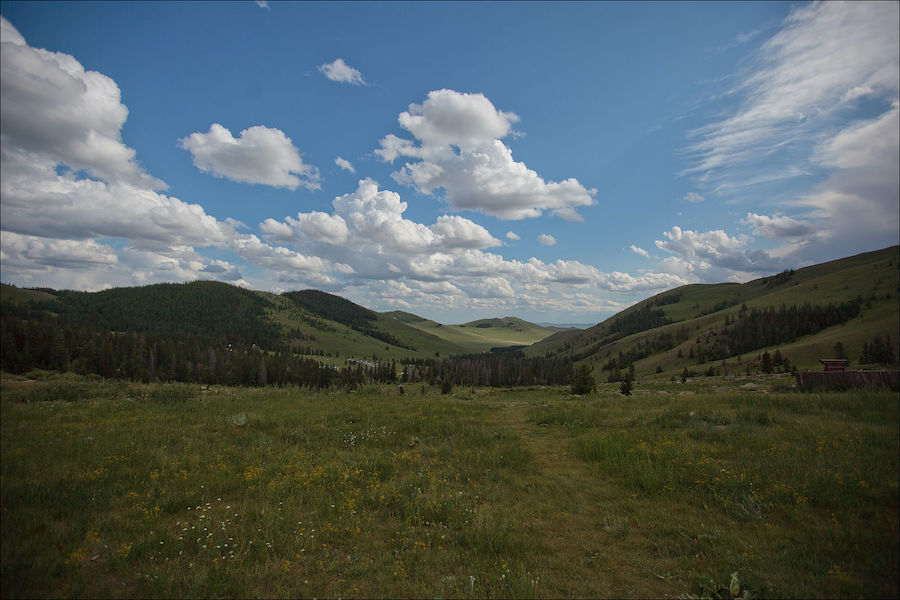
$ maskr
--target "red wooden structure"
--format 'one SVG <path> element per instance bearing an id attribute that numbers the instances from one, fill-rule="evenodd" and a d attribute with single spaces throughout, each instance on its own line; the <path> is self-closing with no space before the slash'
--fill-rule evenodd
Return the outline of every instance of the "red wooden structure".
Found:
<path id="1" fill-rule="evenodd" d="M 825 372 L 844 372 L 848 363 L 847 359 L 820 359 L 819 362 L 823 364 Z"/>

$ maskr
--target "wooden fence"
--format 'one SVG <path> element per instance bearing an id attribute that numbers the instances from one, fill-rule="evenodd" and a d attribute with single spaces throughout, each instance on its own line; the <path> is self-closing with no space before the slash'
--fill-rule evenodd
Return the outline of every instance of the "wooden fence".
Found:
<path id="1" fill-rule="evenodd" d="M 797 386 L 802 390 L 826 389 L 831 390 L 840 390 L 862 388 L 880 388 L 887 387 L 894 391 L 900 391 L 900 371 L 893 371 L 881 370 L 879 371 L 849 371 L 827 372 L 799 372 L 795 373 Z"/>

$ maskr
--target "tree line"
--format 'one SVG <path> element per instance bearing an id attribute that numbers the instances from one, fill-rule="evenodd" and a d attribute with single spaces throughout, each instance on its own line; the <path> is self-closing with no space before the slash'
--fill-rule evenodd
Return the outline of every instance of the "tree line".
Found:
<path id="1" fill-rule="evenodd" d="M 6 301 L 0 303 L 0 368 L 9 373 L 26 373 L 35 369 L 65 371 L 145 382 L 157 381 L 233 385 L 302 385 L 315 387 L 354 386 L 368 382 L 422 382 L 472 386 L 504 386 L 569 384 L 572 360 L 568 358 L 527 358 L 519 350 L 441 358 L 423 358 L 401 365 L 393 361 L 350 361 L 338 367 L 294 353 L 282 343 L 282 338 L 253 322 L 258 315 L 252 299 L 242 308 L 251 323 L 233 323 L 234 335 L 211 316 L 204 320 L 212 326 L 204 333 L 201 326 L 176 318 L 160 325 L 150 323 L 151 316 L 173 310 L 165 305 L 155 307 L 137 306 L 130 325 L 122 317 L 129 297 L 116 295 L 115 302 L 104 302 L 99 309 L 95 306 L 68 308 L 66 304 L 19 304 Z M 273 344 L 269 348 L 254 339 Z"/>
<path id="2" fill-rule="evenodd" d="M 804 336 L 814 334 L 826 328 L 844 323 L 859 315 L 862 302 L 861 298 L 836 304 L 814 305 L 807 303 L 797 305 L 748 309 L 746 305 L 742 306 L 736 317 L 727 316 L 724 326 L 717 331 L 711 331 L 689 348 L 690 358 L 695 358 L 698 364 L 747 353 L 763 347 L 783 345 Z"/>
<path id="3" fill-rule="evenodd" d="M 454 385 L 473 386 L 507 387 L 541 385 L 567 385 L 572 381 L 574 361 L 567 357 L 527 357 L 520 351 L 464 355 L 439 359 L 417 359 L 406 366 L 406 381 L 426 381 L 432 383 L 448 381 Z"/>

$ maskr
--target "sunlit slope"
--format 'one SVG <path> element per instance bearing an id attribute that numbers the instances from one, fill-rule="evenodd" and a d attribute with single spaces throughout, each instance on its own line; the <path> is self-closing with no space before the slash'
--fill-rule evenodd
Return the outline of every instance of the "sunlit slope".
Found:
<path id="1" fill-rule="evenodd" d="M 432 357 L 437 354 L 443 356 L 464 353 L 465 349 L 441 338 L 420 330 L 396 319 L 369 310 L 338 296 L 312 290 L 304 290 L 270 297 L 271 304 L 270 317 L 283 328 L 292 350 L 299 353 L 337 358 L 360 358 L 399 359 Z"/>
<path id="2" fill-rule="evenodd" d="M 0 284 L 0 301 L 6 301 L 18 304 L 22 304 L 30 302 L 37 302 L 56 301 L 56 296 L 48 292 L 35 289 L 25 289 L 5 284 Z"/>
<path id="3" fill-rule="evenodd" d="M 864 342 L 889 335 L 896 349 L 900 332 L 900 308 L 898 304 L 900 285 L 900 252 L 897 246 L 787 272 L 741 284 L 732 283 L 683 286 L 644 300 L 592 328 L 583 331 L 561 332 L 526 349 L 527 355 L 567 355 L 594 365 L 596 374 L 608 359 L 652 342 L 664 347 L 664 335 L 672 336 L 677 340 L 666 349 L 653 352 L 635 361 L 638 372 L 653 373 L 660 367 L 667 375 L 684 369 L 705 370 L 714 362 L 718 367 L 722 361 L 699 362 L 697 350 L 714 342 L 728 322 L 732 323 L 746 310 L 812 305 L 822 307 L 861 300 L 859 314 L 841 325 L 832 326 L 776 347 L 799 368 L 819 369 L 818 359 L 834 355 L 834 345 L 841 341 L 852 364 L 858 362 Z M 755 360 L 758 353 L 777 348 L 763 346 L 755 349 L 749 360 Z M 741 369 L 746 368 L 742 356 Z"/>
<path id="4" fill-rule="evenodd" d="M 465 348 L 466 352 L 484 352 L 496 347 L 527 346 L 554 334 L 553 330 L 513 317 L 483 319 L 463 324 L 445 325 L 407 313 L 398 311 L 386 314 L 419 330 L 436 336 L 459 347 Z"/>

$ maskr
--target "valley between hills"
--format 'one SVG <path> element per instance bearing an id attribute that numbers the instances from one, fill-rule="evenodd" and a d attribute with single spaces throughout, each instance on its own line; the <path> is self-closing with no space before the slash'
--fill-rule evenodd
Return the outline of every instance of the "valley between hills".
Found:
<path id="1" fill-rule="evenodd" d="M 900 251 L 894 247 L 776 274 L 745 283 L 691 284 L 656 294 L 590 328 L 557 330 L 510 317 L 482 319 L 463 324 L 442 324 L 405 311 L 377 312 L 323 291 L 307 290 L 273 294 L 210 281 L 111 289 L 97 292 L 2 287 L 2 371 L 21 374 L 37 368 L 146 381 L 176 381 L 236 384 L 291 383 L 328 385 L 348 382 L 319 374 L 323 365 L 336 372 L 352 368 L 354 382 L 452 378 L 458 385 L 524 385 L 568 383 L 575 368 L 588 368 L 598 381 L 616 381 L 629 369 L 638 377 L 669 380 L 675 377 L 818 369 L 820 357 L 846 357 L 852 366 L 891 365 L 897 361 L 900 324 Z"/>
<path id="2" fill-rule="evenodd" d="M 334 295 L 312 290 L 272 295 L 210 281 L 90 292 L 2 288 L 2 597 L 442 597 L 467 598 L 620 597 L 739 598 L 770 597 L 897 597 L 898 588 L 898 404 L 896 391 L 868 389 L 799 392 L 790 376 L 792 369 L 819 369 L 818 358 L 844 353 L 854 368 L 896 368 L 898 330 L 898 247 L 737 284 L 691 285 L 657 294 L 586 330 L 553 331 L 509 317 L 445 326 L 409 313 L 377 313 Z M 597 391 L 575 391 L 585 373 Z M 634 394 L 621 392 L 634 372 Z"/>

